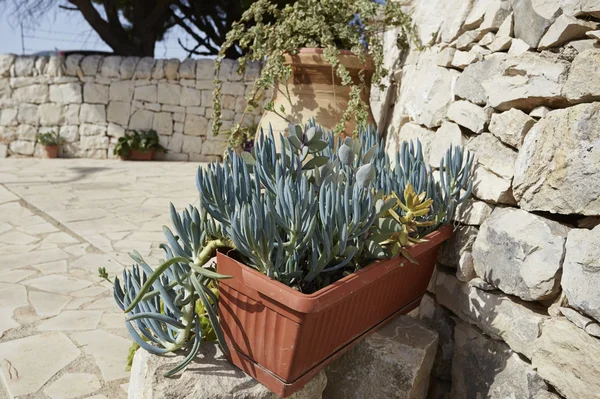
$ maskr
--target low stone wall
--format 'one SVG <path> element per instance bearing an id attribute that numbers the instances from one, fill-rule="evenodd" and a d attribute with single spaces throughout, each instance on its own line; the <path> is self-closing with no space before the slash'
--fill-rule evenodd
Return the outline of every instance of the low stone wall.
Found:
<path id="1" fill-rule="evenodd" d="M 62 157 L 113 158 L 112 150 L 116 140 L 129 130 L 140 129 L 154 129 L 159 133 L 161 144 L 168 150 L 164 159 L 183 161 L 210 161 L 222 155 L 227 138 L 224 134 L 214 137 L 210 132 L 212 121 L 212 95 L 215 63 L 210 59 L 162 60 L 132 57 L 71 55 L 67 57 L 47 57 L 0 55 L 0 159 L 9 156 L 40 156 L 43 148 L 34 142 L 37 134 L 49 131 L 59 132 L 65 143 L 62 147 Z M 260 69 L 258 64 L 250 66 L 243 77 L 238 74 L 236 61 L 225 60 L 218 77 L 223 81 L 222 115 L 224 131 L 240 118 L 245 106 L 244 96 L 258 75 Z M 262 111 L 258 109 L 246 120 L 250 123 L 258 123 Z"/>
<path id="2" fill-rule="evenodd" d="M 435 168 L 448 145 L 465 144 L 476 156 L 474 199 L 460 210 L 456 235 L 441 251 L 436 274 L 418 315 L 438 331 L 440 340 L 430 391 L 431 398 L 597 398 L 600 391 L 600 260 L 600 50 L 598 25 L 600 4 L 592 1 L 484 0 L 414 0 L 410 8 L 422 41 L 433 45 L 401 55 L 386 51 L 394 85 L 380 96 L 379 121 L 390 120 L 387 147 L 393 154 L 402 140 L 419 138 L 424 145 L 425 156 Z"/>

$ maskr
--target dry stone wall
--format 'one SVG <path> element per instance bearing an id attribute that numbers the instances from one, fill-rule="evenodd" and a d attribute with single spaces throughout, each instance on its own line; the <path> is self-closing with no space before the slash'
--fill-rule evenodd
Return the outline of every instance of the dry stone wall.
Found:
<path id="1" fill-rule="evenodd" d="M 440 251 L 436 273 L 417 316 L 439 332 L 438 352 L 432 374 L 430 398 L 599 398 L 600 386 L 600 228 L 600 2 L 584 0 L 415 0 L 405 8 L 412 13 L 421 42 L 428 44 L 421 52 L 413 49 L 402 54 L 386 51 L 388 67 L 393 71 L 387 91 L 376 93 L 375 111 L 381 127 L 388 121 L 387 151 L 394 153 L 402 140 L 421 139 L 426 157 L 435 168 L 448 145 L 463 144 L 476 155 L 474 198 L 460 208 L 456 235 Z M 388 31 L 384 43 L 391 48 L 395 35 Z"/>
<path id="2" fill-rule="evenodd" d="M 64 141 L 61 157 L 112 158 L 115 141 L 129 130 L 154 129 L 159 133 L 161 143 L 167 150 L 165 160 L 190 161 L 210 161 L 222 155 L 227 139 L 225 133 L 214 138 L 210 132 L 212 121 L 212 96 L 214 73 L 214 62 L 208 59 L 193 60 L 161 59 L 94 55 L 90 56 L 74 55 L 59 57 L 0 55 L 0 158 L 11 156 L 41 156 L 42 148 L 35 142 L 36 134 L 51 131 L 58 132 Z M 236 61 L 225 60 L 218 77 L 224 82 L 222 102 L 223 130 L 227 129 L 240 119 L 245 107 L 245 95 L 260 72 L 259 65 L 250 65 L 244 76 L 238 75 Z M 258 108 L 246 121 L 251 124 L 257 123 L 261 112 Z"/>

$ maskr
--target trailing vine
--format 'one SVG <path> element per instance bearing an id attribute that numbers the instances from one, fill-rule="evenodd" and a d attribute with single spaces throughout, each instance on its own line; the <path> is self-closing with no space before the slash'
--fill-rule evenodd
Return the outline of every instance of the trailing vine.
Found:
<path id="1" fill-rule="evenodd" d="M 353 117 L 356 122 L 356 129 L 366 124 L 368 105 L 359 97 L 366 85 L 363 72 L 359 74 L 361 81 L 357 84 L 353 83 L 350 73 L 339 61 L 340 50 L 350 50 L 364 66 L 371 59 L 375 67 L 372 83 L 382 87 L 381 80 L 389 73 L 383 66 L 384 61 L 382 37 L 386 29 L 399 28 L 397 46 L 402 49 L 408 47 L 411 42 L 418 46 L 410 17 L 402 11 L 402 3 L 389 1 L 385 2 L 370 0 L 299 0 L 282 8 L 268 0 L 258 0 L 243 14 L 241 20 L 234 23 L 215 61 L 215 88 L 213 94 L 213 134 L 217 135 L 221 129 L 221 97 L 222 81 L 218 78 L 222 62 L 229 48 L 237 45 L 245 54 L 238 59 L 238 73 L 243 74 L 249 62 L 263 62 L 261 73 L 247 96 L 247 106 L 240 120 L 230 129 L 229 148 L 241 148 L 245 142 L 253 138 L 255 132 L 243 123 L 247 114 L 257 107 L 269 88 L 277 89 L 277 83 L 287 81 L 292 72 L 291 66 L 284 65 L 285 53 L 294 55 L 302 48 L 322 48 L 325 60 L 331 64 L 333 70 L 343 85 L 351 87 L 349 106 L 334 130 L 337 134 L 344 131 L 346 122 Z M 265 110 L 282 114 L 284 110 L 275 110 L 271 98 L 263 105 Z M 281 95 L 287 95 L 280 88 Z"/>

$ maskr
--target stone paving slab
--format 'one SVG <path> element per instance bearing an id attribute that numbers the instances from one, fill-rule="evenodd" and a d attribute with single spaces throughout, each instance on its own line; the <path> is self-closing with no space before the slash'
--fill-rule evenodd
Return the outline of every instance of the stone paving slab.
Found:
<path id="1" fill-rule="evenodd" d="M 136 249 L 152 264 L 163 255 L 157 246 L 163 241 L 162 226 L 168 223 L 168 208 L 171 201 L 178 209 L 199 202 L 195 184 L 196 163 L 127 162 L 77 159 L 67 160 L 11 159 L 0 160 L 0 398 L 125 398 L 130 375 L 125 370 L 127 351 L 130 345 L 122 314 L 114 303 L 110 284 L 97 277 L 97 267 L 106 267 L 111 277 L 131 263 L 128 253 Z"/>

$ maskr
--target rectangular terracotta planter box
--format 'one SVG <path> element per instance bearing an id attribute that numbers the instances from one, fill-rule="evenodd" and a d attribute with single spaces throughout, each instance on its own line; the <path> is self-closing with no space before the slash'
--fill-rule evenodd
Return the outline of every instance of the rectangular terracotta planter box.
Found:
<path id="1" fill-rule="evenodd" d="M 376 262 L 312 294 L 306 295 L 268 277 L 221 252 L 217 253 L 217 272 L 234 277 L 219 282 L 219 313 L 220 321 L 230 353 L 230 361 L 280 396 L 287 397 L 302 387 L 324 367 L 350 348 L 366 335 L 374 331 L 397 315 L 407 313 L 418 306 L 431 278 L 435 265 L 439 246 L 452 235 L 452 227 L 446 226 L 428 235 L 427 242 L 410 248 L 409 253 L 419 262 L 415 265 L 403 257 Z"/>

